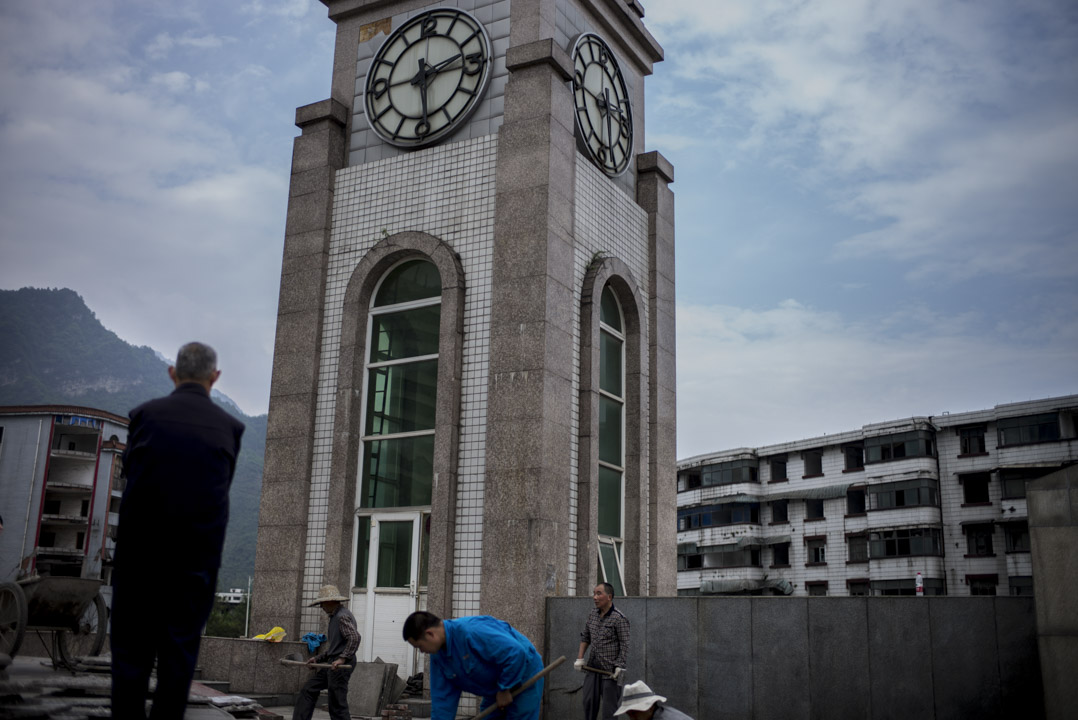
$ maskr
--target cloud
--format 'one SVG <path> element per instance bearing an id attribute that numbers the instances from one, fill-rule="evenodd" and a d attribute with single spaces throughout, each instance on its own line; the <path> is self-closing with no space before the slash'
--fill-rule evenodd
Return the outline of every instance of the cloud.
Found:
<path id="1" fill-rule="evenodd" d="M 975 410 L 1005 402 L 1073 393 L 1076 389 L 1073 368 L 1073 343 L 1078 334 L 1078 320 L 1066 312 L 1031 320 L 1021 341 L 1010 336 L 1010 327 L 986 335 L 976 314 L 942 314 L 918 304 L 870 322 L 851 321 L 840 313 L 820 311 L 791 299 L 767 309 L 678 304 L 678 457 L 741 447 L 755 447 L 855 429 L 865 424 L 913 416 Z M 1027 372 L 1033 361 L 1037 372 Z"/>
<path id="2" fill-rule="evenodd" d="M 767 164 L 830 199 L 831 209 L 876 227 L 836 244 L 835 257 L 887 257 L 908 264 L 908 279 L 966 279 L 1015 272 L 1032 275 L 1074 273 L 1075 179 L 1078 175 L 1078 124 L 1073 121 L 1078 90 L 1078 48 L 1073 41 L 1076 19 L 1066 2 L 1043 0 L 1018 6 L 998 0 L 981 3 L 852 0 L 841 3 L 702 1 L 653 4 L 648 9 L 648 22 L 666 47 L 673 87 L 660 91 L 663 98 L 685 94 L 697 100 L 680 104 L 677 116 L 651 123 L 664 137 L 690 136 L 689 127 L 722 143 L 727 170 Z"/>

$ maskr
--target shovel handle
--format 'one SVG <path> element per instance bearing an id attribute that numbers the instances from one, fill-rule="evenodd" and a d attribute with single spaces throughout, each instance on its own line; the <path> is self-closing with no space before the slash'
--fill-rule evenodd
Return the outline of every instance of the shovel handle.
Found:
<path id="1" fill-rule="evenodd" d="M 328 669 L 333 670 L 337 669 L 331 664 L 317 663 L 309 663 L 302 661 L 291 660 L 283 658 L 279 660 L 279 664 L 286 665 L 303 666 L 312 669 Z"/>
<path id="2" fill-rule="evenodd" d="M 560 656 L 534 676 L 519 686 L 510 690 L 513 698 L 532 686 L 539 680 L 549 674 L 566 660 L 565 656 Z M 473 717 L 473 720 L 482 720 L 490 715 L 498 709 L 497 705 L 492 705 Z"/>

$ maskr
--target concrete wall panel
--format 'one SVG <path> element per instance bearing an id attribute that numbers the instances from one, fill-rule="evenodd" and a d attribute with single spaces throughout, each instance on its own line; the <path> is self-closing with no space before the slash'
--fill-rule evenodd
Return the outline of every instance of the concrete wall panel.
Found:
<path id="1" fill-rule="evenodd" d="M 871 716 L 869 675 L 865 670 L 869 664 L 867 598 L 830 598 L 825 601 L 809 602 L 808 611 L 811 717 L 821 720 L 836 720 L 843 718 L 858 720 Z"/>
<path id="2" fill-rule="evenodd" d="M 707 717 L 717 720 L 751 720 L 753 707 L 752 629 L 752 601 L 748 598 L 701 598 L 699 602 L 699 632 L 697 638 L 698 666 L 701 670 L 699 685 L 699 708 L 706 710 Z M 702 711 L 697 717 L 705 717 Z"/>
<path id="3" fill-rule="evenodd" d="M 925 598 L 905 597 L 870 598 L 868 606 L 869 669 L 871 676 L 871 705 L 879 718 L 933 717 L 934 709 L 931 641 L 929 625 L 929 600 Z"/>
<path id="4" fill-rule="evenodd" d="M 652 598 L 646 600 L 647 611 L 645 679 L 649 686 L 656 692 L 670 699 L 671 704 L 692 717 L 698 717 L 698 671 L 696 644 L 700 636 L 697 614 L 698 602 L 697 598 Z"/>
<path id="5" fill-rule="evenodd" d="M 1035 625 L 1034 602 L 1032 598 L 997 598 L 994 603 L 995 613 L 995 629 L 998 652 L 1001 701 L 1001 711 L 1004 717 L 1042 717 L 1044 713 L 1044 699 L 1041 680 L 1040 661 L 1035 643 L 1030 642 L 1029 632 Z"/>
<path id="6" fill-rule="evenodd" d="M 808 603 L 806 598 L 761 598 L 753 600 L 752 613 L 753 715 L 758 720 L 793 720 L 810 717 L 808 618 Z"/>
<path id="7" fill-rule="evenodd" d="M 995 718 L 1000 716 L 1000 685 L 995 623 L 995 599 L 990 597 L 960 598 L 929 598 L 930 619 L 932 634 L 932 663 L 936 718 L 940 720 L 970 718 Z"/>

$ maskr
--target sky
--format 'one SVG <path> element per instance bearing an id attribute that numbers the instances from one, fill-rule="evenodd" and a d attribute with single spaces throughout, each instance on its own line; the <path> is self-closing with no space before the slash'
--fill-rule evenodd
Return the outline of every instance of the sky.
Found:
<path id="1" fill-rule="evenodd" d="M 1078 393 L 1078 6 L 1070 0 L 960 1 L 887 0 L 645 0 L 645 22 L 666 53 L 646 83 L 646 149 L 661 151 L 676 167 L 678 457 L 819 436 L 904 417 L 976 410 L 1008 402 Z M 182 342 L 197 338 L 217 347 L 223 373 L 218 387 L 252 415 L 267 410 L 295 108 L 328 97 L 335 27 L 318 0 L 38 0 L 0 3 L 0 288 L 69 287 L 80 293 L 104 325 L 124 339 L 171 356 Z"/>

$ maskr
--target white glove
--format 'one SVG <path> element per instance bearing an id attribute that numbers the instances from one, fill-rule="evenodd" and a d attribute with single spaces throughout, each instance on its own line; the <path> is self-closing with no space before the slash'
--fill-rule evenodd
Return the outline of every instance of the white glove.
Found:
<path id="1" fill-rule="evenodd" d="M 585 662 L 584 658 L 578 658 L 574 663 L 574 669 L 579 672 L 584 672 Z"/>
<path id="2" fill-rule="evenodd" d="M 621 678 L 624 673 L 624 668 L 619 667 L 615 667 L 612 673 L 612 679 L 616 682 L 620 682 Z"/>

